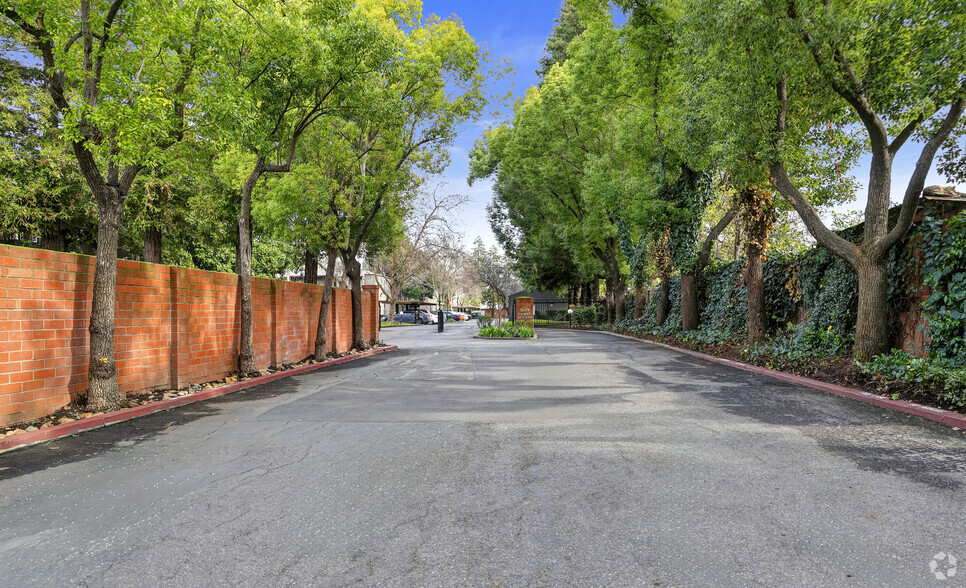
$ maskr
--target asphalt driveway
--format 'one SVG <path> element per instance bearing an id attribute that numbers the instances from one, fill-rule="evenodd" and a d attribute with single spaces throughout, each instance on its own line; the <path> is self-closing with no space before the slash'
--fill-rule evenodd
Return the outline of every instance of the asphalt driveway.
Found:
<path id="1" fill-rule="evenodd" d="M 604 334 L 540 330 L 538 341 L 474 340 L 475 324 L 449 325 L 441 335 L 432 326 L 386 329 L 382 337 L 402 350 L 278 381 L 224 397 L 0 455 L 0 583 L 6 586 L 60 585 L 567 586 L 706 586 L 711 585 L 966 586 L 966 569 L 950 578 L 954 558 L 966 565 L 966 435 L 941 425 L 724 367 L 657 347 Z"/>

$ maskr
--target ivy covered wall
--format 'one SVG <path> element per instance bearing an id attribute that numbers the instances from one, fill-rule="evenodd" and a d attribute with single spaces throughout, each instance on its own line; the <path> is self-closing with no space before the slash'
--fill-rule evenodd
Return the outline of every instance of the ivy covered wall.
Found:
<path id="1" fill-rule="evenodd" d="M 958 362 L 966 359 L 966 204 L 955 202 L 931 201 L 920 211 L 917 223 L 901 246 L 893 249 L 889 260 L 892 340 L 894 348 Z M 764 265 L 764 284 L 771 340 L 762 347 L 762 352 L 805 357 L 839 356 L 849 354 L 854 338 L 857 303 L 857 277 L 851 266 L 822 247 L 816 246 L 801 254 L 793 256 L 770 255 Z M 658 295 L 652 294 L 641 318 L 624 320 L 618 327 L 632 332 L 679 336 L 692 341 L 712 343 L 739 342 L 747 337 L 747 296 L 743 275 L 745 263 L 740 261 L 713 265 L 702 274 L 699 282 L 701 323 L 697 331 L 681 333 L 680 278 L 674 275 L 670 282 L 670 314 L 662 328 L 654 327 Z M 575 317 L 577 324 L 601 320 L 599 313 L 577 310 Z M 839 232 L 844 237 L 854 241 L 861 233 L 861 225 Z M 633 306 L 629 300 L 626 316 L 633 316 Z"/>

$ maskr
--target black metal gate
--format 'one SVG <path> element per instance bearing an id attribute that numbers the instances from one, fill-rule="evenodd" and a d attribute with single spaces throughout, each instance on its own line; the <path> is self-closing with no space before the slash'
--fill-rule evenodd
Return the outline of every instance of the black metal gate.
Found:
<path id="1" fill-rule="evenodd" d="M 571 325 L 569 312 L 570 304 L 568 299 L 543 299 L 534 301 L 534 327 L 559 328 L 570 328 Z"/>

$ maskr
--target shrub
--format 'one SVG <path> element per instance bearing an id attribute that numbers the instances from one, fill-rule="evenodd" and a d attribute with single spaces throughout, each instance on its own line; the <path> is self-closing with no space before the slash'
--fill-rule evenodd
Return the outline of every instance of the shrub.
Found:
<path id="1" fill-rule="evenodd" d="M 839 357 L 847 355 L 850 351 L 854 341 L 851 333 L 844 334 L 830 326 L 823 330 L 809 328 L 808 324 L 803 324 L 791 328 L 788 334 L 770 341 L 753 346 L 746 351 L 747 355 L 753 358 L 774 356 L 793 360 L 814 359 L 830 357 Z"/>
<path id="2" fill-rule="evenodd" d="M 528 326 L 522 326 L 518 327 L 512 326 L 503 326 L 485 325 L 480 327 L 479 332 L 479 337 L 492 338 L 534 338 L 534 330 Z"/>
<path id="3" fill-rule="evenodd" d="M 588 306 L 578 306 L 573 309 L 573 324 L 578 325 L 593 326 L 599 324 L 603 321 L 601 309 L 596 305 L 592 305 Z"/>
<path id="4" fill-rule="evenodd" d="M 893 380 L 925 388 L 939 389 L 939 399 L 943 404 L 957 408 L 966 408 L 966 368 L 954 365 L 945 359 L 917 357 L 900 350 L 893 350 L 889 353 L 875 356 L 868 363 L 857 363 L 865 372 L 879 374 Z"/>

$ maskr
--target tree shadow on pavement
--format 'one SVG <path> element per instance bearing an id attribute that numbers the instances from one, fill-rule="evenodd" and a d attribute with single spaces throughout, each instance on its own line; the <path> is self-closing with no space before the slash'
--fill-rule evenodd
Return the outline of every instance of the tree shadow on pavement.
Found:
<path id="1" fill-rule="evenodd" d="M 204 418 L 218 415 L 224 406 L 231 403 L 245 403 L 267 399 L 296 392 L 300 389 L 290 377 L 277 380 L 217 397 L 193 403 L 100 428 L 12 450 L 0 455 L 0 481 L 12 479 L 28 474 L 69 463 L 73 463 L 95 458 L 119 447 L 125 448 L 140 444 L 173 429 Z M 380 358 L 376 356 L 326 367 L 316 373 L 330 373 L 364 366 Z"/>
<path id="2" fill-rule="evenodd" d="M 694 393 L 711 400 L 725 413 L 771 425 L 794 427 L 817 442 L 825 452 L 851 460 L 858 468 L 866 471 L 896 475 L 939 489 L 956 490 L 963 486 L 966 469 L 966 442 L 946 426 L 911 415 L 895 412 L 768 377 L 710 363 L 705 365 L 687 360 L 666 362 L 653 366 L 660 369 L 675 370 L 692 382 L 686 385 L 669 385 L 673 391 Z M 910 426 L 916 428 L 916 440 L 902 434 Z M 726 382 L 733 385 L 721 387 Z"/>

